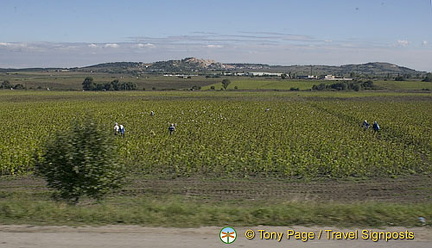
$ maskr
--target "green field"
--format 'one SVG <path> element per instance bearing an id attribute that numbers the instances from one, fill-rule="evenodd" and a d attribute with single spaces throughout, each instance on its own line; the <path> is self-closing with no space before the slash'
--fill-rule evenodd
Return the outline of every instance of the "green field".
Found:
<path id="1" fill-rule="evenodd" d="M 49 71 L 35 72 L 22 72 L 0 73 L 0 83 L 7 79 L 12 85 L 21 84 L 31 90 L 46 90 L 48 87 L 50 90 L 61 91 L 70 90 L 77 91 L 82 90 L 82 83 L 86 77 L 90 76 L 94 78 L 95 83 L 108 83 L 116 79 L 122 82 L 131 82 L 136 84 L 139 91 L 145 90 L 147 91 L 158 90 L 189 89 L 195 86 L 201 87 L 221 81 L 221 79 L 213 78 L 207 78 L 203 76 L 194 76 L 190 78 L 180 78 L 176 77 L 148 75 L 136 76 L 128 74 L 94 73 L 72 72 L 62 72 L 50 70 Z"/>
<path id="2" fill-rule="evenodd" d="M 1 110 L 0 141 L 0 219 L 3 223 L 68 224 L 131 224 L 173 226 L 226 225 L 289 225 L 293 224 L 346 225 L 417 225 L 417 216 L 430 216 L 432 161 L 432 95 L 428 93 L 365 91 L 361 92 L 259 91 L 193 91 L 75 92 L 1 90 L 0 95 Z M 121 151 L 121 159 L 128 167 L 130 184 L 122 191 L 113 194 L 100 205 L 87 200 L 76 208 L 50 202 L 49 191 L 41 180 L 32 177 L 34 155 L 40 153 L 41 145 L 54 132 L 67 128 L 74 119 L 89 116 L 93 116 L 108 132 L 112 132 L 115 121 L 126 126 L 126 137 L 115 139 Z M 378 121 L 382 129 L 377 133 L 371 130 L 364 131 L 360 125 L 365 119 L 371 122 Z M 177 131 L 172 135 L 168 134 L 168 123 L 177 123 Z M 129 214 L 124 214 L 124 209 L 133 209 Z"/>
<path id="3" fill-rule="evenodd" d="M 405 90 L 423 90 L 427 89 L 428 91 L 432 91 L 432 84 L 431 82 L 413 81 L 376 81 L 375 84 L 380 87 L 387 90 L 400 90 L 398 91 Z"/>
<path id="4" fill-rule="evenodd" d="M 288 90 L 291 88 L 299 88 L 299 90 L 310 90 L 314 84 L 318 84 L 322 82 L 317 81 L 307 80 L 293 80 L 271 79 L 267 79 L 235 78 L 231 78 L 231 83 L 227 89 L 231 90 L 236 87 L 240 90 Z M 203 90 L 208 90 L 212 85 L 217 89 L 221 89 L 221 83 L 217 83 L 204 87 Z"/>
<path id="5" fill-rule="evenodd" d="M 13 174 L 32 170 L 32 155 L 37 153 L 41 143 L 54 131 L 66 128 L 74 118 L 84 118 L 86 114 L 93 114 L 109 132 L 116 121 L 126 126 L 128 139 L 118 140 L 122 148 L 123 159 L 126 163 L 147 173 L 157 173 L 180 176 L 205 175 L 244 177 L 261 175 L 276 177 L 333 177 L 340 178 L 352 176 L 393 175 L 431 172 L 431 153 L 432 99 L 430 94 L 358 93 L 323 94 L 310 92 L 189 92 L 121 92 L 17 92 L 1 91 L 1 101 L 2 106 L 0 131 L 4 134 L 1 138 L 0 167 L 2 174 Z M 364 119 L 379 122 L 382 128 L 380 132 L 364 131 L 359 127 Z M 178 124 L 176 135 L 169 136 L 167 130 L 169 122 Z M 150 116 L 149 111 L 155 111 L 156 116 Z"/>
<path id="6" fill-rule="evenodd" d="M 289 90 L 293 88 L 301 90 L 310 90 L 313 85 L 318 85 L 322 83 L 327 84 L 332 84 L 338 81 L 314 80 L 284 80 L 277 78 L 250 78 L 232 77 L 234 78 L 229 78 L 231 82 L 227 89 L 232 91 L 236 86 L 238 90 Z M 381 80 L 379 81 L 374 81 L 374 84 L 378 87 L 377 90 L 392 91 L 432 91 L 432 83 L 428 82 L 414 81 L 385 81 Z M 222 87 L 221 83 L 220 82 L 213 84 L 209 85 L 202 88 L 204 90 L 209 90 L 213 86 L 217 90 L 221 89 Z"/>

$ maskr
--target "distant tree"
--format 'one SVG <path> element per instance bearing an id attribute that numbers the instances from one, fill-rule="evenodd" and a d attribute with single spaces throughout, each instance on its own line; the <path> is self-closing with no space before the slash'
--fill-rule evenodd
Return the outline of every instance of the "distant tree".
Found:
<path id="1" fill-rule="evenodd" d="M 104 90 L 108 91 L 112 91 L 113 89 L 112 84 L 108 83 L 107 82 L 104 86 Z"/>
<path id="2" fill-rule="evenodd" d="M 200 90 L 202 89 L 200 88 L 202 87 L 198 86 L 195 85 L 191 87 L 191 91 Z"/>
<path id="3" fill-rule="evenodd" d="M 135 83 L 131 82 L 125 82 L 127 83 L 122 83 L 121 85 L 121 89 L 124 90 L 136 90 L 137 86 Z"/>
<path id="4" fill-rule="evenodd" d="M 92 89 L 96 91 L 101 91 L 105 89 L 105 85 L 101 83 L 95 84 L 95 87 Z"/>
<path id="5" fill-rule="evenodd" d="M 91 118 L 87 118 L 82 122 L 74 122 L 69 129 L 59 132 L 43 146 L 41 155 L 37 155 L 35 159 L 35 165 L 36 173 L 44 178 L 47 182 L 48 187 L 57 190 L 56 196 L 73 204 L 77 204 L 80 198 L 85 195 L 98 200 L 107 194 L 110 190 L 118 188 L 122 185 L 124 176 L 124 170 L 118 158 L 118 150 L 114 144 L 111 136 L 97 125 Z"/>
<path id="6" fill-rule="evenodd" d="M 95 90 L 96 86 L 92 77 L 86 77 L 82 84 L 82 88 L 84 91 L 88 91 Z"/>
<path id="7" fill-rule="evenodd" d="M 369 80 L 365 82 L 359 82 L 361 83 L 361 87 L 367 90 L 376 88 L 373 82 L 374 81 Z"/>
<path id="8" fill-rule="evenodd" d="M 322 83 L 318 85 L 313 85 L 312 90 L 321 91 L 322 91 L 326 89 L 326 84 Z"/>
<path id="9" fill-rule="evenodd" d="M 0 88 L 4 89 L 8 89 L 12 88 L 12 87 L 11 83 L 7 80 L 4 80 L 1 85 Z"/>
<path id="10" fill-rule="evenodd" d="M 373 90 L 377 88 L 374 84 L 373 81 L 369 80 L 369 81 L 362 82 L 364 81 L 348 81 L 338 82 L 331 84 L 327 85 L 323 83 L 322 83 L 318 85 L 313 85 L 312 90 L 317 91 L 331 90 L 344 91 L 348 91 L 352 90 L 356 91 L 365 90 Z M 293 89 L 292 87 L 291 90 Z"/>
<path id="11" fill-rule="evenodd" d="M 432 82 L 432 73 L 427 73 L 425 77 L 422 81 L 425 82 Z"/>
<path id="12" fill-rule="evenodd" d="M 222 87 L 226 90 L 229 84 L 231 84 L 231 81 L 228 79 L 223 79 L 222 83 Z"/>
<path id="13" fill-rule="evenodd" d="M 360 91 L 361 90 L 361 86 L 357 83 L 353 84 L 352 84 L 351 88 L 355 91 Z"/>
<path id="14" fill-rule="evenodd" d="M 17 89 L 25 89 L 25 86 L 21 84 L 17 84 L 12 88 Z"/>
<path id="15" fill-rule="evenodd" d="M 397 76 L 395 79 L 395 81 L 405 81 L 405 78 L 402 76 Z"/>
<path id="16" fill-rule="evenodd" d="M 331 83 L 330 88 L 337 90 L 345 90 L 349 87 L 348 86 L 345 82 L 339 82 L 337 83 L 332 84 Z"/>
<path id="17" fill-rule="evenodd" d="M 114 88 L 112 89 L 116 91 L 120 90 L 120 83 L 118 79 L 113 80 L 111 83 L 110 82 L 112 88 Z"/>

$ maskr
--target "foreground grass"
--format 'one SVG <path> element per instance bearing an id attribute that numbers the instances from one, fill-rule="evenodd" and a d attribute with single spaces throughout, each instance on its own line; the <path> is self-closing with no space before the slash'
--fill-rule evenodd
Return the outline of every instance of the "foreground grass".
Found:
<path id="1" fill-rule="evenodd" d="M 123 196 L 116 196 L 99 203 L 91 202 L 86 202 L 73 206 L 50 200 L 48 194 L 37 196 L 22 193 L 8 193 L 2 192 L 0 196 L 0 223 L 5 224 L 65 225 L 100 225 L 121 224 L 151 226 L 178 227 L 219 226 L 227 225 L 238 226 L 269 225 L 281 226 L 300 225 L 327 225 L 345 227 L 355 226 L 360 227 L 402 226 L 416 226 L 420 224 L 418 220 L 418 216 L 432 216 L 432 203 L 406 204 L 366 202 L 348 204 L 338 203 L 296 202 L 278 202 L 267 204 L 260 202 L 206 202 L 202 200 L 193 200 L 182 197 L 172 196 L 161 198 L 153 196 L 141 196 L 137 197 Z"/>

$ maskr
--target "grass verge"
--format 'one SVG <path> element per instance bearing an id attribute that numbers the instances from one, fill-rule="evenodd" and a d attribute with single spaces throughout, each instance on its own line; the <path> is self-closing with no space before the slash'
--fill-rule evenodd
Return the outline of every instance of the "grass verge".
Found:
<path id="1" fill-rule="evenodd" d="M 203 200 L 191 200 L 186 197 L 172 196 L 161 198 L 150 196 L 113 196 L 99 203 L 87 201 L 75 206 L 68 205 L 63 203 L 51 201 L 48 194 L 30 195 L 22 192 L 12 193 L 0 192 L 0 223 L 5 224 L 63 225 L 100 225 L 121 224 L 151 226 L 178 227 L 219 226 L 227 225 L 240 226 L 271 225 L 278 226 L 307 225 L 350 227 L 413 226 L 419 226 L 418 216 L 432 216 L 432 203 L 425 203 L 407 204 L 366 202 L 348 204 L 344 203 L 290 202 L 278 202 L 267 204 L 263 202 L 207 202 Z"/>

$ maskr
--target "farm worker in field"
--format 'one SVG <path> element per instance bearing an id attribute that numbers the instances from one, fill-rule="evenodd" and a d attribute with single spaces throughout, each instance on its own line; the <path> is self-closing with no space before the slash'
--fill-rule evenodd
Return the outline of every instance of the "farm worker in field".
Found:
<path id="1" fill-rule="evenodd" d="M 173 133 L 175 130 L 176 129 L 175 124 L 171 123 L 169 127 L 168 126 L 168 130 L 171 136 L 172 133 L 173 135 Z"/>
<path id="2" fill-rule="evenodd" d="M 374 121 L 373 127 L 374 131 L 379 131 L 380 130 L 380 126 L 378 125 L 377 121 Z"/>
<path id="3" fill-rule="evenodd" d="M 125 129 L 123 125 L 120 125 L 119 127 L 119 131 L 121 136 L 124 137 L 125 133 Z"/>
<path id="4" fill-rule="evenodd" d="M 117 135 L 119 132 L 120 127 L 119 127 L 118 123 L 115 123 L 114 130 L 114 135 Z"/>
<path id="5" fill-rule="evenodd" d="M 154 116 L 155 114 L 154 110 L 153 112 L 152 110 L 150 113 L 150 116 Z"/>
<path id="6" fill-rule="evenodd" d="M 362 127 L 365 129 L 363 130 L 367 130 L 370 126 L 370 124 L 366 121 L 368 120 L 364 120 L 363 125 L 362 123 Z"/>

